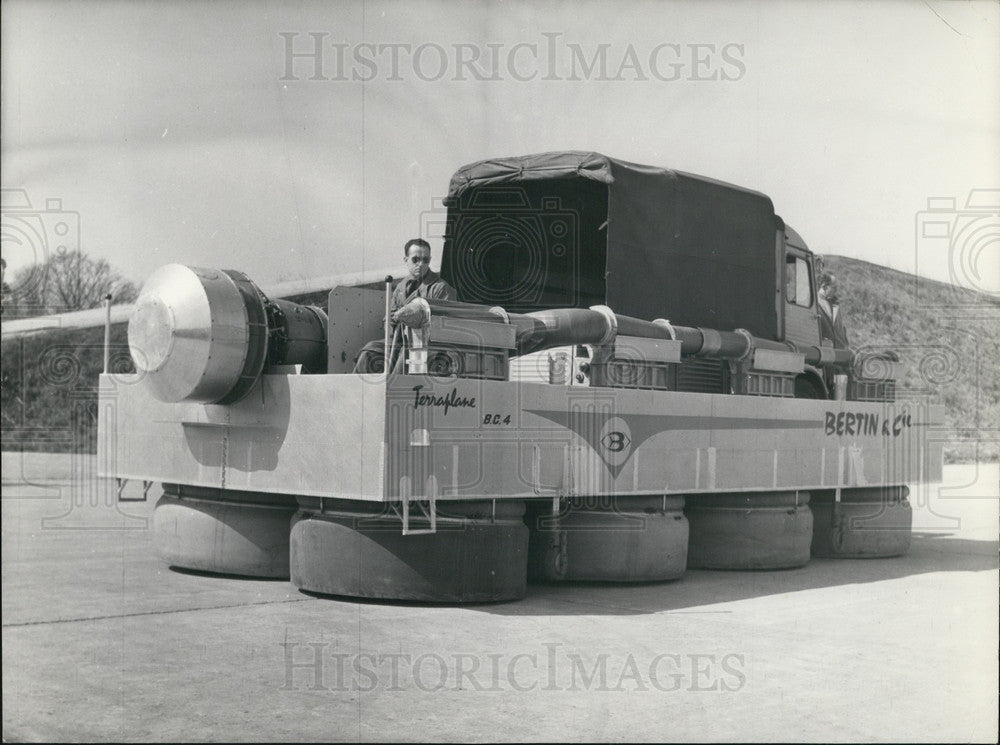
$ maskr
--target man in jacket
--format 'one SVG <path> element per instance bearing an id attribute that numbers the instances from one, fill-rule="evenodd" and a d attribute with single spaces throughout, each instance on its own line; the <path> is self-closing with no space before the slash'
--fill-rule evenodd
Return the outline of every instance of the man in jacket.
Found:
<path id="1" fill-rule="evenodd" d="M 429 244 L 424 239 L 416 238 L 407 241 L 404 247 L 404 259 L 407 271 L 407 277 L 399 282 L 393 290 L 390 308 L 390 320 L 394 326 L 399 322 L 399 310 L 415 298 L 457 300 L 456 291 L 436 273 L 430 270 L 429 266 L 431 250 Z M 374 340 L 365 345 L 355 366 L 355 372 L 382 372 L 384 357 L 386 352 L 383 340 Z M 390 366 L 394 366 L 401 345 L 397 345 L 394 352 L 394 359 Z"/>
<path id="2" fill-rule="evenodd" d="M 837 277 L 824 270 L 819 278 L 819 290 L 817 294 L 818 304 L 821 311 L 820 316 L 820 326 L 822 340 L 831 342 L 836 348 L 847 348 L 849 344 L 846 330 L 840 313 Z"/>
<path id="3" fill-rule="evenodd" d="M 408 276 L 397 284 L 393 292 L 391 306 L 391 320 L 396 323 L 398 310 L 415 298 L 456 300 L 455 290 L 436 273 L 430 270 L 429 266 L 431 251 L 429 244 L 424 239 L 416 238 L 408 241 L 404 247 L 404 254 Z"/>

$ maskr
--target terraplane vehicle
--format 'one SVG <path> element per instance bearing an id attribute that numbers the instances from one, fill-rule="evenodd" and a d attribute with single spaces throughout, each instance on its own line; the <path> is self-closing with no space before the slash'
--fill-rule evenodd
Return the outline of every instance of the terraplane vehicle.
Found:
<path id="1" fill-rule="evenodd" d="M 912 516 L 906 483 L 941 480 L 941 448 L 926 435 L 942 419 L 941 407 L 895 400 L 896 361 L 889 355 L 863 357 L 822 337 L 813 254 L 762 194 L 703 177 L 615 160 L 595 153 L 563 152 L 479 162 L 459 169 L 450 182 L 441 274 L 457 290 L 458 302 L 414 300 L 406 309 L 407 322 L 390 336 L 385 289 L 335 287 L 325 311 L 267 297 L 242 273 L 167 265 L 146 281 L 129 324 L 129 343 L 138 374 L 102 377 L 99 428 L 104 475 L 165 485 L 154 514 L 154 541 L 161 559 L 174 566 L 236 575 L 287 577 L 301 590 L 354 597 L 464 602 L 523 598 L 528 578 L 633 582 L 677 579 L 687 568 L 776 569 L 803 566 L 811 556 L 890 557 L 908 550 Z M 381 337 L 398 364 L 359 355 L 366 342 Z"/>

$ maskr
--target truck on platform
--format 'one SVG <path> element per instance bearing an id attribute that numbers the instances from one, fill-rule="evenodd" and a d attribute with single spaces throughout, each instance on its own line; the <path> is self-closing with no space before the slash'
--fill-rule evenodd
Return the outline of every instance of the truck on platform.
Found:
<path id="1" fill-rule="evenodd" d="M 460 168 L 449 187 L 441 276 L 457 290 L 457 301 L 416 299 L 392 334 L 386 320 L 387 288 L 334 287 L 325 310 L 268 298 L 241 272 L 167 265 L 148 278 L 129 323 L 129 343 L 137 374 L 101 376 L 99 462 L 105 476 L 164 484 L 152 528 L 156 551 L 171 566 L 230 574 L 289 578 L 301 590 L 352 597 L 462 602 L 513 600 L 524 596 L 528 578 L 633 582 L 678 579 L 688 567 L 760 570 L 800 567 L 813 556 L 860 558 L 902 555 L 909 547 L 912 516 L 906 484 L 941 481 L 942 446 L 927 434 L 942 420 L 942 407 L 896 399 L 897 362 L 891 354 L 861 355 L 825 336 L 814 255 L 763 194 L 704 177 L 625 162 L 591 152 L 562 152 L 483 161 Z M 384 356 L 361 354 L 372 339 L 384 339 Z"/>

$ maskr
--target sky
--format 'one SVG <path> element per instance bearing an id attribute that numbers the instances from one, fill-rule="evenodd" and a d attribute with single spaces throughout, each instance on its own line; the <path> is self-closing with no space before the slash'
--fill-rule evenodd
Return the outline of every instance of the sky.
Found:
<path id="1" fill-rule="evenodd" d="M 993 2 L 619 2 L 615 3 L 443 2 L 45 2 L 4 1 L 0 45 L 0 176 L 4 193 L 2 251 L 10 272 L 65 245 L 105 259 L 138 283 L 164 263 L 241 269 L 261 285 L 399 265 L 406 239 L 430 236 L 436 263 L 440 255 L 440 201 L 459 166 L 487 158 L 560 150 L 594 150 L 624 160 L 701 174 L 762 191 L 815 252 L 845 255 L 1000 295 L 1000 4 Z"/>

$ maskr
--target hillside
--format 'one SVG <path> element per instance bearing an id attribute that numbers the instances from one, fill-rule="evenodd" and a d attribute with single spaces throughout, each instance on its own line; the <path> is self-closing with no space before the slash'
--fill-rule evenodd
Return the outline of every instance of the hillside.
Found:
<path id="1" fill-rule="evenodd" d="M 826 267 L 838 278 L 841 308 L 852 345 L 856 350 L 892 349 L 902 358 L 904 374 L 898 385 L 900 399 L 941 403 L 946 406 L 946 461 L 997 460 L 1000 437 L 1000 304 L 995 299 L 863 261 L 827 255 Z M 96 444 L 96 380 L 102 361 L 103 328 L 55 332 L 2 341 L 1 409 L 3 450 L 95 451 Z M 116 373 L 131 370 L 123 323 L 113 327 L 112 368 Z M 316 293 L 291 300 L 321 304 L 325 293 Z"/>

